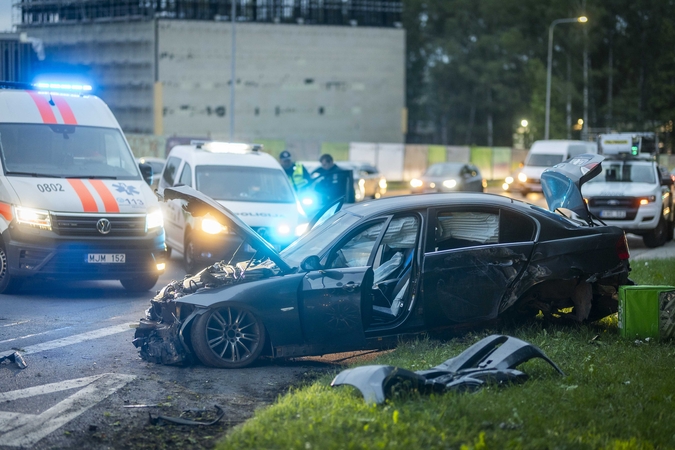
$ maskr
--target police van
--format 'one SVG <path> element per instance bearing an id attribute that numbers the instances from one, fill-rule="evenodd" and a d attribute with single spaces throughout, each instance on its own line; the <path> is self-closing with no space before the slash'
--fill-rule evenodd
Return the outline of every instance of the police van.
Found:
<path id="1" fill-rule="evenodd" d="M 675 212 L 673 205 L 675 190 L 671 176 L 659 166 L 656 160 L 658 149 L 654 133 L 615 133 L 599 135 L 598 140 L 598 153 L 605 156 L 600 174 L 582 186 L 582 193 L 588 204 L 590 212 L 605 223 L 619 227 L 630 233 L 642 236 L 644 243 L 647 247 L 658 247 L 673 239 Z"/>
<path id="2" fill-rule="evenodd" d="M 286 174 L 276 159 L 260 150 L 260 146 L 241 143 L 194 141 L 189 145 L 178 145 L 171 149 L 158 184 L 160 197 L 168 186 L 187 185 L 209 196 L 227 208 L 277 249 L 281 249 L 293 241 L 304 232 L 308 222 L 306 215 Z M 253 250 L 241 241 L 240 237 L 210 217 L 193 217 L 183 209 L 183 201 L 176 199 L 161 203 L 165 220 L 167 247 L 183 254 L 186 271 L 191 272 L 218 261 L 230 259 L 234 254 L 252 254 Z"/>
<path id="3" fill-rule="evenodd" d="M 89 94 L 91 87 L 82 85 L 0 83 L 0 234 L 0 293 L 14 293 L 25 280 L 51 278 L 84 280 L 119 280 L 128 291 L 143 291 L 152 288 L 165 267 L 165 247 L 163 221 L 158 201 L 145 179 L 151 177 L 151 172 L 142 173 L 115 118 L 105 103 L 97 97 Z"/>

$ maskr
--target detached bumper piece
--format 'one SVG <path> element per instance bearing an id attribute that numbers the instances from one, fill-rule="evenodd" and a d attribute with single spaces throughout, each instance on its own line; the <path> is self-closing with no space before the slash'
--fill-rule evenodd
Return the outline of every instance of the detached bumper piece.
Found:
<path id="1" fill-rule="evenodd" d="M 6 360 L 13 362 L 21 369 L 26 369 L 27 365 L 25 361 L 19 352 L 13 350 L 8 352 L 0 353 L 0 364 Z"/>
<path id="2" fill-rule="evenodd" d="M 143 360 L 160 364 L 173 365 L 180 365 L 187 364 L 192 362 L 191 354 L 186 349 L 179 335 L 180 322 L 175 322 L 169 325 L 149 320 L 142 319 L 136 331 L 132 342 L 134 346 L 140 350 L 140 355 Z"/>
<path id="3" fill-rule="evenodd" d="M 414 372 L 392 366 L 378 365 L 364 366 L 345 370 L 339 373 L 332 382 L 330 386 L 350 385 L 359 389 L 367 403 L 383 404 L 387 399 L 403 391 L 417 391 L 424 394 L 435 393 L 472 391 L 488 384 L 501 384 L 526 381 L 528 375 L 514 368 L 534 358 L 540 358 L 546 361 L 559 373 L 564 376 L 563 371 L 537 347 L 519 339 L 503 335 L 492 335 L 481 340 L 460 354 L 431 369 Z"/>

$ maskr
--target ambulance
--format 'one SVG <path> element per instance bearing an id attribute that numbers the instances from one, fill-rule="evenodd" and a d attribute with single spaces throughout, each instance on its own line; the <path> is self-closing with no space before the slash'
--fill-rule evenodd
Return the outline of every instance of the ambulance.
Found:
<path id="1" fill-rule="evenodd" d="M 91 94 L 91 87 L 85 85 L 0 83 L 0 234 L 0 293 L 14 293 L 25 281 L 54 279 L 93 280 L 119 280 L 127 291 L 144 291 L 152 288 L 165 267 L 166 252 L 163 220 L 158 201 L 147 182 L 152 174 L 137 164 L 117 121 L 105 103 Z"/>

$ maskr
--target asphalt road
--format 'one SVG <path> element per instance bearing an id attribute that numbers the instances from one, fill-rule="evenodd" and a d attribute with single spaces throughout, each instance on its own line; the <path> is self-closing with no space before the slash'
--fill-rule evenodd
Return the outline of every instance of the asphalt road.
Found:
<path id="1" fill-rule="evenodd" d="M 142 361 L 132 344 L 133 328 L 148 306 L 152 292 L 130 296 L 117 282 L 44 282 L 26 286 L 20 295 L 0 295 L 0 353 L 14 349 L 22 352 L 29 367 L 22 370 L 7 361 L 0 365 L 0 448 L 136 448 L 155 448 L 170 447 L 211 448 L 217 438 L 234 425 L 248 419 L 257 407 L 270 403 L 289 386 L 314 373 L 339 370 L 328 358 L 313 358 L 284 362 L 263 361 L 255 367 L 238 370 L 219 370 L 201 366 L 175 367 L 156 365 Z M 225 410 L 225 418 L 213 427 L 191 427 L 169 424 L 158 426 L 149 424 L 149 415 L 179 416 L 184 410 L 198 410 L 202 412 L 187 412 L 188 416 L 212 417 L 215 403 Z M 657 249 L 647 249 L 640 238 L 628 235 L 632 259 L 675 256 L 675 241 Z M 156 288 L 184 275 L 179 253 L 170 260 L 167 271 L 160 279 Z M 526 201 L 545 207 L 541 194 L 529 194 Z M 392 191 L 389 195 L 402 195 L 406 191 Z"/>
<path id="2" fill-rule="evenodd" d="M 134 331 L 131 327 L 143 316 L 153 292 L 129 296 L 118 282 L 53 282 L 30 285 L 19 295 L 0 295 L 0 353 L 12 349 L 21 350 L 28 367 L 22 370 L 8 360 L 0 365 L 0 448 L 160 448 L 164 446 L 212 447 L 214 437 L 222 434 L 231 426 L 247 419 L 257 407 L 271 402 L 290 385 L 312 372 L 336 369 L 330 363 L 305 360 L 277 363 L 264 361 L 254 368 L 237 370 L 219 370 L 201 366 L 173 367 L 152 364 L 141 360 L 131 342 Z M 214 403 L 225 409 L 226 417 L 217 426 L 194 428 L 176 425 L 150 426 L 148 413 L 178 416 L 185 409 L 206 409 L 205 416 L 213 415 Z M 174 257 L 158 283 L 157 289 L 172 279 L 184 277 L 180 259 Z M 156 405 L 160 406 L 128 408 L 132 405 Z"/>

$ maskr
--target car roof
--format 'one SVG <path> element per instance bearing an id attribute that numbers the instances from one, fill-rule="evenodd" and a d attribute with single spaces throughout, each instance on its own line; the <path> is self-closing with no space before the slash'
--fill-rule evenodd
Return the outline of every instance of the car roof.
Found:
<path id="1" fill-rule="evenodd" d="M 371 201 L 367 201 L 355 204 L 349 207 L 350 212 L 363 216 L 370 216 L 394 212 L 402 210 L 407 210 L 424 209 L 432 207 L 475 206 L 487 206 L 524 208 L 532 212 L 531 205 L 526 202 L 496 194 L 482 193 L 455 192 L 451 193 L 440 193 L 411 195 L 407 195 L 396 197 L 389 197 Z"/>
<path id="2" fill-rule="evenodd" d="M 179 145 L 172 148 L 170 152 L 169 157 L 175 156 L 185 160 L 194 167 L 200 165 L 223 165 L 248 167 L 252 166 L 261 168 L 282 169 L 277 160 L 269 154 L 259 151 L 231 152 L 216 152 L 207 150 L 197 145 Z"/>

